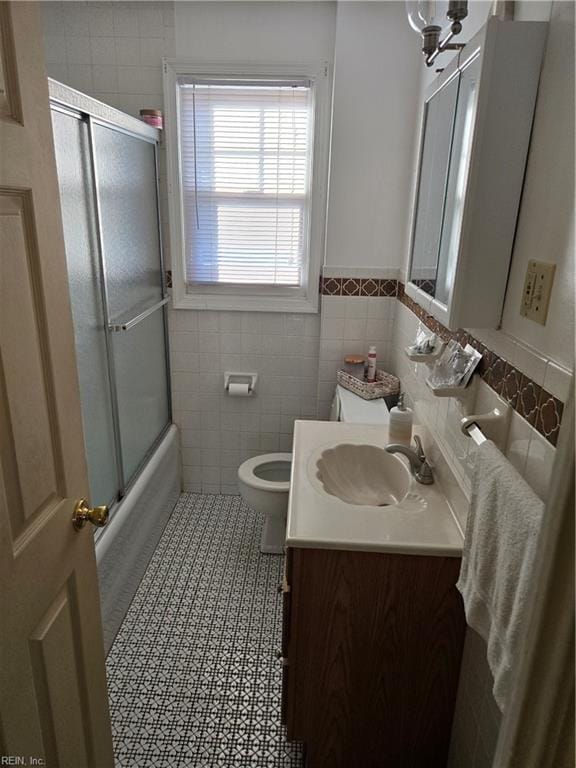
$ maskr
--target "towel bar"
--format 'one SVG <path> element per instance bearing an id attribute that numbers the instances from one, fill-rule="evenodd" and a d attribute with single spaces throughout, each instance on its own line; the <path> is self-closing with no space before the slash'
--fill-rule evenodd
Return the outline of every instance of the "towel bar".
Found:
<path id="1" fill-rule="evenodd" d="M 493 408 L 491 411 L 481 414 L 474 414 L 461 419 L 461 429 L 462 433 L 473 440 L 476 445 L 484 443 L 487 439 L 491 439 L 502 448 L 505 443 L 508 427 L 510 415 L 510 405 L 504 402 L 501 406 Z M 485 431 L 487 431 L 489 437 L 486 436 Z"/>

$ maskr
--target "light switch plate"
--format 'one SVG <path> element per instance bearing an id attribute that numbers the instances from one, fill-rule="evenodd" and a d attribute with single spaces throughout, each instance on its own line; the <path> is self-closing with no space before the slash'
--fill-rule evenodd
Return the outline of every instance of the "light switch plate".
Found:
<path id="1" fill-rule="evenodd" d="M 541 324 L 545 325 L 547 317 L 552 287 L 556 268 L 556 264 L 543 261 L 529 260 L 527 268 L 520 311 L 521 315 Z"/>

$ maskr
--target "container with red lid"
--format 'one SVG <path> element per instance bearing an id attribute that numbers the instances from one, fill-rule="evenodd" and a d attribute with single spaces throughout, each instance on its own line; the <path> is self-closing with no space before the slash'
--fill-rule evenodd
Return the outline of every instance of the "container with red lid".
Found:
<path id="1" fill-rule="evenodd" d="M 140 109 L 140 116 L 143 121 L 149 125 L 155 128 L 162 130 L 163 128 L 163 114 L 161 110 L 155 109 Z"/>

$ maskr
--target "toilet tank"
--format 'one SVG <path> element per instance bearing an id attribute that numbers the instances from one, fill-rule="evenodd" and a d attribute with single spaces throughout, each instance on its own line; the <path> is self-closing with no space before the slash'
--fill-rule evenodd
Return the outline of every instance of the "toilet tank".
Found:
<path id="1" fill-rule="evenodd" d="M 338 385 L 337 385 L 331 409 L 330 420 L 352 423 L 379 424 L 377 423 L 386 424 L 389 422 L 389 413 L 388 408 L 384 399 L 380 398 L 376 400 L 366 400 Z"/>

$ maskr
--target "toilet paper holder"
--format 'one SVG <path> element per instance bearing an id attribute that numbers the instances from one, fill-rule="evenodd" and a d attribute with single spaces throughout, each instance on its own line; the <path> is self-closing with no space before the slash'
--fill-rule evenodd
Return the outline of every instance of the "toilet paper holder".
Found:
<path id="1" fill-rule="evenodd" d="M 248 385 L 248 394 L 251 395 L 254 393 L 258 377 L 258 373 L 247 372 L 224 372 L 224 382 L 225 392 L 229 393 L 230 384 Z"/>

